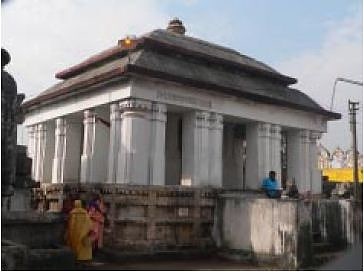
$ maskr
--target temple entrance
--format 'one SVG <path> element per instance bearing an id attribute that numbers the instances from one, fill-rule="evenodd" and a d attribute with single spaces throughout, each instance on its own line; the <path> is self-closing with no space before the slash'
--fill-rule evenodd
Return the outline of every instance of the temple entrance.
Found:
<path id="1" fill-rule="evenodd" d="M 182 160 L 182 114 L 169 112 L 167 114 L 166 132 L 165 149 L 165 185 L 181 185 Z"/>

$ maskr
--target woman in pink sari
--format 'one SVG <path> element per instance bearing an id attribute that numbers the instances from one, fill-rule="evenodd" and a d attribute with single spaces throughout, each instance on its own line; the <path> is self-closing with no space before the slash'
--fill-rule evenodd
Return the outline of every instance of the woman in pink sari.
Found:
<path id="1" fill-rule="evenodd" d="M 96 250 L 103 247 L 103 242 L 104 221 L 104 217 L 105 209 L 102 201 L 100 197 L 97 197 L 97 198 L 90 202 L 89 206 L 88 213 L 92 222 L 92 228 L 93 236 L 91 237 L 93 242 L 93 249 Z"/>

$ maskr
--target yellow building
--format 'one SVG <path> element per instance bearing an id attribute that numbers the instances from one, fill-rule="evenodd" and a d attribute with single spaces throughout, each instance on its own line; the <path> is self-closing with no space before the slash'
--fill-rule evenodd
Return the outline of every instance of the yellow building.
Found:
<path id="1" fill-rule="evenodd" d="M 326 168 L 322 169 L 322 175 L 324 176 L 328 176 L 328 180 L 332 182 L 353 182 L 353 169 L 351 168 Z M 359 182 L 362 183 L 363 181 L 363 168 L 359 168 Z"/>

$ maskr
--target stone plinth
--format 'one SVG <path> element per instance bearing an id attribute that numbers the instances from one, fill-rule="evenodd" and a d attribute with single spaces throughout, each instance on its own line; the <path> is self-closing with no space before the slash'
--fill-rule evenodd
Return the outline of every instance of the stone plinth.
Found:
<path id="1" fill-rule="evenodd" d="M 178 186 L 153 186 L 114 184 L 62 184 L 43 184 L 43 194 L 39 194 L 41 199 L 40 204 L 46 210 L 61 211 L 63 200 L 71 194 L 76 195 L 86 202 L 91 199 L 93 193 L 99 193 L 103 196 L 107 211 L 104 236 L 104 244 L 106 248 L 112 248 L 118 251 L 137 254 L 144 253 L 152 254 L 162 251 L 173 251 L 206 250 L 215 248 L 211 233 L 214 220 L 214 214 L 216 195 L 216 191 L 212 189 L 189 188 Z"/>
<path id="2" fill-rule="evenodd" d="M 295 200 L 284 200 L 268 199 L 262 195 L 245 193 L 224 193 L 219 196 L 217 213 L 216 217 L 217 221 L 215 225 L 215 236 L 218 243 L 218 247 L 229 257 L 243 259 L 255 260 L 258 262 L 276 262 L 285 268 L 297 268 L 302 264 L 310 261 L 312 257 L 311 242 L 311 205 Z"/>

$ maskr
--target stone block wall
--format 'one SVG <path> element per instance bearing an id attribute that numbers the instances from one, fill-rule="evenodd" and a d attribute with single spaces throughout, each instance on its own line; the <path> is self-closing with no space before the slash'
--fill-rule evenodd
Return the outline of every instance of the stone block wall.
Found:
<path id="1" fill-rule="evenodd" d="M 105 223 L 104 240 L 105 247 L 117 249 L 121 252 L 152 253 L 164 251 L 205 250 L 214 249 L 214 243 L 212 237 L 212 228 L 214 220 L 214 211 L 216 203 L 216 191 L 212 189 L 205 189 L 177 186 L 155 186 L 111 184 L 44 184 L 42 190 L 38 194 L 38 205 L 41 209 L 49 211 L 61 211 L 63 200 L 70 194 L 77 195 L 86 202 L 91 199 L 93 193 L 98 193 L 102 195 L 107 209 L 107 218 Z"/>
<path id="2" fill-rule="evenodd" d="M 51 248 L 64 244 L 64 231 L 65 221 L 62 215 L 53 213 L 42 213 L 31 211 L 17 212 L 6 212 L 2 213 L 2 239 L 9 240 L 26 246 L 30 248 Z"/>
<path id="3" fill-rule="evenodd" d="M 285 268 L 296 268 L 310 262 L 312 257 L 311 228 L 311 205 L 302 201 L 292 200 L 279 200 L 266 198 L 262 195 L 245 193 L 225 193 L 219 196 L 217 214 L 216 213 L 215 238 L 218 245 L 227 255 L 236 258 L 245 256 L 258 262 L 278 262 Z"/>
<path id="4" fill-rule="evenodd" d="M 344 199 L 318 199 L 312 203 L 312 231 L 319 236 L 322 241 L 338 247 L 344 247 L 348 245 L 352 245 L 362 239 L 362 207 L 355 207 L 353 201 Z"/>

